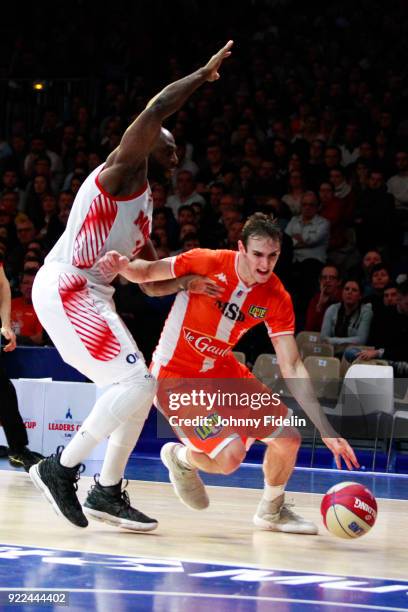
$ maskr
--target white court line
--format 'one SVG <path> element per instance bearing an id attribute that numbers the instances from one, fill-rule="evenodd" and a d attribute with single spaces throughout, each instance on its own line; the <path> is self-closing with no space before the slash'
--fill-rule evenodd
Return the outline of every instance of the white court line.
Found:
<path id="1" fill-rule="evenodd" d="M 244 563 L 232 561 L 214 561 L 206 559 L 197 558 L 175 557 L 168 556 L 164 557 L 152 556 L 154 557 L 147 557 L 143 555 L 115 554 L 110 551 L 106 552 L 84 550 L 69 548 L 61 548 L 47 545 L 42 547 L 35 545 L 26 544 L 6 543 L 2 541 L 0 546 L 8 546 L 22 548 L 45 549 L 66 552 L 77 552 L 83 555 L 103 555 L 115 558 L 123 558 L 136 559 L 142 557 L 147 558 L 153 562 L 157 561 L 161 562 L 170 561 L 175 561 L 183 563 L 211 565 L 242 569 L 255 569 L 273 572 L 281 572 L 305 575 L 316 575 L 308 570 L 282 568 L 261 566 L 258 564 L 252 563 Z M 334 579 L 348 578 L 384 581 L 395 583 L 407 583 L 407 593 L 408 591 L 408 581 L 404 579 L 382 577 L 362 575 L 354 576 L 347 574 L 319 571 L 318 575 L 328 576 Z M 0 592 L 5 589 L 0 586 Z"/>
<path id="2" fill-rule="evenodd" d="M 72 589 L 63 587 L 57 588 L 34 588 L 26 587 L 9 589 L 5 587 L 0 587 L 0 592 L 6 591 L 11 592 L 17 591 L 26 592 L 55 592 L 53 591 L 72 593 L 110 594 L 119 595 L 141 595 L 186 597 L 237 600 L 262 601 L 270 602 L 293 603 L 317 605 L 330 607 L 335 606 L 344 608 L 376 610 L 383 612 L 406 612 L 407 608 L 402 608 L 388 607 L 364 604 L 339 602 L 331 600 L 325 601 L 275 597 L 243 595 L 206 593 L 184 592 L 176 592 L 145 590 L 96 589 Z"/>

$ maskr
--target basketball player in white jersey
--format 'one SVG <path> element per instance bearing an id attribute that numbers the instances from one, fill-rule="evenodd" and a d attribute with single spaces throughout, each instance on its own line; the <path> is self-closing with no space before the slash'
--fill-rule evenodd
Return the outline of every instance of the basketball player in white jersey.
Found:
<path id="1" fill-rule="evenodd" d="M 48 255 L 42 268 L 37 274 L 32 294 L 34 306 L 40 320 L 64 360 L 100 386 L 112 385 L 98 400 L 78 432 L 65 449 L 59 448 L 56 454 L 42 461 L 30 471 L 30 477 L 59 514 L 78 527 L 86 527 L 88 523 L 85 513 L 92 518 L 134 530 L 148 531 L 157 528 L 157 522 L 132 507 L 126 491 L 122 491 L 122 480 L 127 461 L 137 441 L 151 406 L 155 391 L 155 383 L 134 340 L 116 312 L 112 299 L 114 290 L 111 283 L 115 275 L 103 274 L 98 267 L 99 260 L 109 251 L 114 250 L 131 259 L 139 255 L 148 259 L 156 259 L 149 237 L 152 214 L 152 201 L 147 181 L 147 161 L 150 154 L 163 167 L 170 169 L 177 165 L 176 147 L 172 135 L 162 128 L 162 122 L 179 109 L 199 86 L 218 79 L 221 63 L 230 55 L 233 42 L 229 41 L 204 67 L 166 87 L 150 101 L 145 109 L 126 130 L 117 149 L 110 154 L 105 163 L 94 170 L 83 183 L 75 199 L 65 232 Z M 89 492 L 83 510 L 75 494 L 83 461 L 97 444 L 110 435 L 100 476 Z M 169 294 L 182 289 L 216 295 L 218 291 L 216 284 L 197 275 L 162 282 L 153 288 L 155 295 Z"/>

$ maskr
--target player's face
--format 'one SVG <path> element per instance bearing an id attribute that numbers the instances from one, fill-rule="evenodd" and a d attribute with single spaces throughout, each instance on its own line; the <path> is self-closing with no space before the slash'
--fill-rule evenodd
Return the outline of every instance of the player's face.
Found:
<path id="1" fill-rule="evenodd" d="M 162 130 L 156 145 L 152 152 L 152 155 L 156 161 L 161 166 L 167 170 L 171 170 L 176 168 L 178 164 L 177 149 L 174 139 L 171 133 L 166 130 Z"/>
<path id="2" fill-rule="evenodd" d="M 248 239 L 247 248 L 240 240 L 238 244 L 240 255 L 242 259 L 250 280 L 250 282 L 260 283 L 264 283 L 268 281 L 272 274 L 278 259 L 281 247 L 280 242 L 268 237 L 254 237 Z"/>

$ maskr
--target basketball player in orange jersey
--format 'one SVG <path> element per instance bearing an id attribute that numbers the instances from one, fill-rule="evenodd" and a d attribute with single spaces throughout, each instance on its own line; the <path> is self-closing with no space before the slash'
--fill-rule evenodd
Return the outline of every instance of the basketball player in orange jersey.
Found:
<path id="1" fill-rule="evenodd" d="M 189 274 L 200 274 L 218 283 L 224 289 L 221 298 L 184 292 L 177 296 L 154 354 L 151 370 L 159 380 L 192 379 L 255 379 L 250 371 L 233 357 L 231 349 L 246 330 L 263 321 L 266 325 L 284 378 L 291 393 L 318 429 L 326 446 L 332 451 L 339 469 L 342 457 L 348 468 L 360 467 L 350 445 L 332 429 L 316 398 L 307 372 L 300 358 L 294 336 L 294 316 L 291 298 L 273 271 L 280 253 L 281 232 L 271 219 L 260 212 L 247 219 L 238 251 L 197 249 L 157 262 L 130 261 L 116 253 L 108 253 L 99 263 L 106 274 L 119 273 L 130 281 L 145 282 Z M 242 436 L 233 431 L 217 429 L 217 435 L 203 440 L 193 428 L 185 431 L 179 426 L 176 433 L 187 444 L 171 443 L 163 445 L 161 457 L 168 470 L 177 495 L 189 507 L 202 510 L 208 506 L 209 500 L 203 484 L 198 474 L 199 469 L 207 472 L 229 474 L 240 465 L 253 438 L 261 438 L 267 445 L 264 461 L 265 489 L 254 518 L 255 525 L 270 530 L 297 533 L 317 534 L 317 527 L 294 512 L 284 502 L 284 488 L 294 468 L 301 437 L 295 428 L 285 427 L 282 432 L 272 425 L 267 433 L 263 428 L 261 435 Z M 281 403 L 276 407 L 271 407 L 271 414 L 286 416 L 289 410 Z M 259 381 L 258 392 L 266 392 L 265 388 Z"/>
<path id="2" fill-rule="evenodd" d="M 116 312 L 112 300 L 114 275 L 102 274 L 98 265 L 100 258 L 113 248 L 130 259 L 140 255 L 148 259 L 156 258 L 151 242 L 152 198 L 147 182 L 148 156 L 168 170 L 177 164 L 176 147 L 172 134 L 162 128 L 162 122 L 181 107 L 192 93 L 201 85 L 218 79 L 220 66 L 229 55 L 233 42 L 229 41 L 204 67 L 166 87 L 154 97 L 125 132 L 118 147 L 85 180 L 76 196 L 65 231 L 46 259 L 35 280 L 32 297 L 38 317 L 65 361 L 79 370 L 99 386 L 111 385 L 100 397 L 77 433 L 67 446 L 31 469 L 30 477 L 59 514 L 78 527 L 87 527 L 88 521 L 84 513 L 92 518 L 134 530 L 148 531 L 157 528 L 157 522 L 131 506 L 127 492 L 122 490 L 122 480 L 126 464 L 139 436 L 155 395 L 156 385 L 134 340 Z M 88 494 L 83 510 L 76 495 L 77 483 L 82 467 L 82 462 L 99 442 L 109 436 L 109 441 L 100 476 Z M 153 288 L 154 295 L 162 295 L 185 289 L 216 294 L 216 284 L 191 275 L 182 279 L 173 279 Z"/>

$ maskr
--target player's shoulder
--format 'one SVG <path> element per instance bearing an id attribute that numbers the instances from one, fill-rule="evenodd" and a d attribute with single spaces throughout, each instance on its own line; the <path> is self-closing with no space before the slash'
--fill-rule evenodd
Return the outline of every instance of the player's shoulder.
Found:
<path id="1" fill-rule="evenodd" d="M 265 292 L 268 296 L 271 301 L 287 299 L 290 295 L 288 291 L 285 287 L 283 283 L 275 273 L 273 273 L 270 278 L 267 282 L 263 287 Z"/>
<path id="2" fill-rule="evenodd" d="M 185 253 L 179 255 L 194 259 L 211 262 L 215 265 L 220 264 L 225 264 L 234 261 L 236 253 L 232 251 L 226 250 L 217 249 L 217 250 L 206 248 L 197 248 L 189 250 Z"/>

